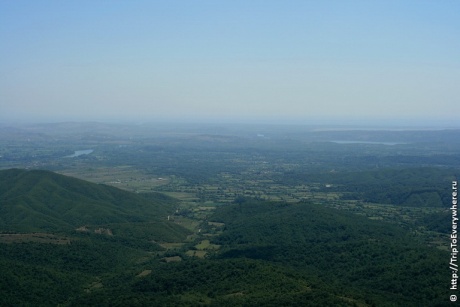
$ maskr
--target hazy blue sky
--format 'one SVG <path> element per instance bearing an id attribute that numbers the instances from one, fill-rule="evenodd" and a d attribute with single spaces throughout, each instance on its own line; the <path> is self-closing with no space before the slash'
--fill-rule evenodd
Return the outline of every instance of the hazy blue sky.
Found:
<path id="1" fill-rule="evenodd" d="M 16 1 L 0 0 L 0 120 L 23 119 L 38 121 L 127 119 L 136 121 L 152 119 L 225 120 L 298 120 L 316 118 L 342 119 L 349 118 L 401 118 L 439 120 L 460 118 L 460 1 L 403 1 L 344 1 L 267 1 L 201 1 L 94 1 Z"/>

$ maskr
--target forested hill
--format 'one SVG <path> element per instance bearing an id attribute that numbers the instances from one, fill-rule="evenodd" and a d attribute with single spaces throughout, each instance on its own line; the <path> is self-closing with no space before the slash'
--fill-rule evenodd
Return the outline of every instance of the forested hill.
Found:
<path id="1" fill-rule="evenodd" d="M 222 246 L 217 257 L 221 259 L 253 259 L 289 267 L 308 276 L 316 276 L 323 279 L 333 288 L 345 290 L 348 297 L 358 297 L 364 293 L 367 300 L 379 306 L 435 306 L 442 305 L 448 295 L 445 281 L 448 271 L 445 267 L 445 261 L 448 257 L 447 252 L 432 248 L 418 242 L 416 237 L 406 230 L 393 225 L 311 203 L 301 203 L 295 204 L 260 202 L 252 200 L 245 200 L 237 204 L 219 207 L 213 217 L 214 220 L 225 224 L 225 229 L 221 235 L 213 238 L 212 242 Z"/>
<path id="2" fill-rule="evenodd" d="M 60 231 L 74 229 L 83 225 L 91 225 L 113 223 L 138 222 L 145 222 L 154 219 L 163 219 L 172 211 L 176 201 L 163 197 L 156 198 L 152 196 L 147 199 L 139 195 L 108 186 L 89 182 L 43 170 L 33 170 L 29 171 L 17 169 L 0 171 L 0 230 L 5 231 Z"/>
<path id="3" fill-rule="evenodd" d="M 460 175 L 457 169 L 449 168 L 419 167 L 413 167 L 409 168 L 393 168 L 379 169 L 357 172 L 342 172 L 330 171 L 311 174 L 294 170 L 286 173 L 280 178 L 279 182 L 306 182 L 311 183 L 318 182 L 322 183 L 322 191 L 333 191 L 341 193 L 343 199 L 361 200 L 366 202 L 411 207 L 443 207 L 450 202 L 451 195 L 450 186 L 452 181 L 457 179 Z"/>
<path id="4" fill-rule="evenodd" d="M 428 245 L 416 232 L 395 225 L 310 202 L 291 203 L 262 201 L 241 197 L 230 203 L 209 207 L 182 207 L 168 196 L 152 194 L 145 196 L 48 172 L 12 169 L 0 172 L 0 267 L 2 271 L 0 282 L 0 306 L 309 306 L 443 306 L 449 303 L 449 285 L 448 252 Z M 166 217 L 178 207 L 170 220 Z"/>

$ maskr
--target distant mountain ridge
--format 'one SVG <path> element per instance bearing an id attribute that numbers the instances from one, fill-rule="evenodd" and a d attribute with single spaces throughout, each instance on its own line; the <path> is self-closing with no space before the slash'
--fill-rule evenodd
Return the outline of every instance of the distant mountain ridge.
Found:
<path id="1" fill-rule="evenodd" d="M 136 194 L 101 184 L 96 184 L 44 170 L 32 170 L 11 169 L 0 171 L 0 230 L 25 232 L 36 231 L 64 231 L 78 228 L 84 225 L 93 225 L 113 223 L 138 222 L 146 222 L 166 218 L 167 212 L 173 210 L 174 202 L 162 197 L 146 199 Z"/>

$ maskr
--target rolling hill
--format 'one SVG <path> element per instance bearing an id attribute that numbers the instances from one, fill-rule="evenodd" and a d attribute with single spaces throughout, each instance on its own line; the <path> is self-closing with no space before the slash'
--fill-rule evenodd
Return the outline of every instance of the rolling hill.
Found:
<path id="1" fill-rule="evenodd" d="M 175 201 L 164 197 L 151 197 L 147 199 L 139 195 L 104 185 L 91 183 L 78 179 L 42 170 L 33 170 L 29 171 L 16 169 L 0 171 L 0 228 L 3 232 L 8 231 L 24 232 L 41 231 L 69 231 L 85 225 L 97 225 L 118 223 L 147 222 L 165 220 L 168 213 L 174 211 Z"/>
<path id="2" fill-rule="evenodd" d="M 166 249 L 159 244 L 185 241 L 191 231 L 167 219 L 167 215 L 177 207 L 177 201 L 164 195 L 152 193 L 145 197 L 109 186 L 92 183 L 48 171 L 11 169 L 0 171 L 0 265 L 3 279 L 0 283 L 0 306 L 24 305 L 47 306 L 68 302 L 93 288 L 101 287 L 100 276 L 115 276 L 152 257 L 161 257 Z"/>
<path id="3" fill-rule="evenodd" d="M 222 259 L 251 259 L 278 264 L 322 278 L 335 288 L 347 288 L 348 293 L 363 291 L 368 300 L 373 301 L 377 306 L 388 305 L 405 305 L 434 306 L 442 303 L 447 295 L 447 289 L 442 282 L 449 273 L 444 264 L 447 257 L 447 252 L 429 247 L 418 241 L 416 236 L 398 226 L 379 221 L 375 221 L 343 211 L 335 210 L 311 203 L 288 204 L 263 202 L 248 200 L 241 203 L 220 208 L 212 218 L 227 225 L 221 235 L 214 238 L 212 242 L 222 246 L 218 257 Z"/>
<path id="4" fill-rule="evenodd" d="M 191 231 L 166 218 L 178 205 L 175 200 L 163 195 L 151 194 L 144 196 L 46 171 L 0 170 L 0 265 L 3 277 L 0 281 L 0 306 L 26 305 L 41 306 L 59 305 L 68 306 L 402 306 L 443 306 L 448 304 L 448 269 L 445 265 L 449 253 L 428 246 L 413 233 L 398 226 L 309 202 L 292 204 L 240 199 L 231 204 L 219 205 L 199 226 L 201 232 L 187 238 Z M 191 256 L 204 240 L 211 244 L 206 258 Z M 49 235 L 35 240 L 8 241 L 10 234 L 31 238 L 32 232 Z"/>

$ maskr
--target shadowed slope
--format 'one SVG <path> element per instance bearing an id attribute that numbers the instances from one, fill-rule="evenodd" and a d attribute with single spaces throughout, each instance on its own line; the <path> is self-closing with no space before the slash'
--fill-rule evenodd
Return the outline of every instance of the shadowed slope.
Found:
<path id="1" fill-rule="evenodd" d="M 28 171 L 16 169 L 0 171 L 0 227 L 5 231 L 53 231 L 74 229 L 79 226 L 111 223 L 144 222 L 161 219 L 167 216 L 167 212 L 173 209 L 174 201 L 158 197 L 158 200 L 153 197 L 147 199 L 135 194 L 112 187 L 93 183 L 47 171 L 37 170 Z"/>

